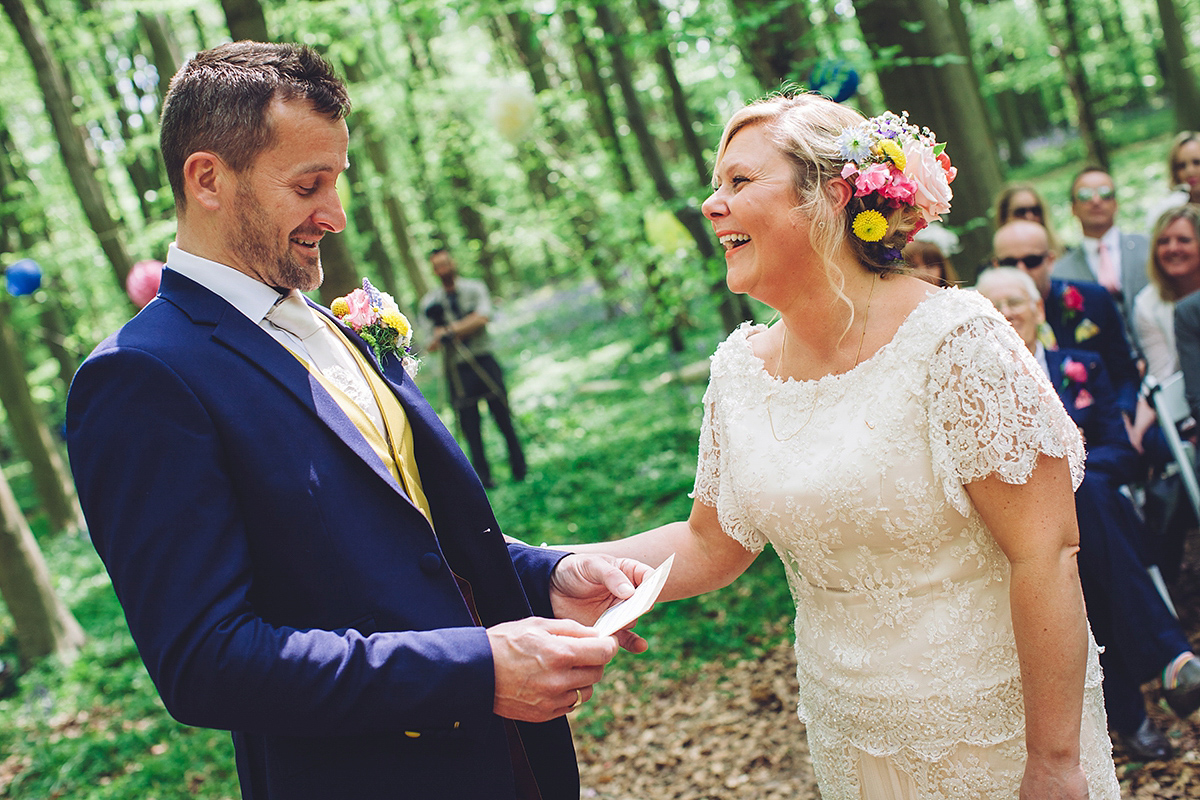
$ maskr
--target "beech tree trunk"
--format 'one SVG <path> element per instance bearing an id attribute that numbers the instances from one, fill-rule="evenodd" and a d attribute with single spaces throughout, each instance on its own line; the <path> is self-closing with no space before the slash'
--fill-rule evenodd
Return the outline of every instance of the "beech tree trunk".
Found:
<path id="1" fill-rule="evenodd" d="M 908 110 L 912 124 L 930 127 L 947 146 L 946 152 L 960 169 L 953 185 L 953 211 L 944 221 L 960 234 L 961 251 L 954 263 L 962 279 L 971 282 L 977 270 L 991 252 L 990 204 L 1003 183 L 997 151 L 968 56 L 961 52 L 958 37 L 938 0 L 857 0 L 856 15 L 870 52 L 881 53 L 898 47 L 897 58 L 877 64 L 879 82 L 889 109 L 897 113 Z"/>
<path id="2" fill-rule="evenodd" d="M 621 46 L 625 34 L 619 22 L 604 2 L 597 2 L 595 9 L 597 22 L 606 35 L 615 79 L 619 86 L 626 106 L 626 117 L 637 141 L 644 165 L 653 181 L 659 196 L 690 233 L 706 266 L 714 262 L 717 254 L 710 227 L 698 208 L 688 205 L 678 195 L 668 176 L 666 168 L 648 124 L 644 110 L 633 83 L 632 70 Z M 749 306 L 744 297 L 729 292 L 722 273 L 720 280 L 712 284 L 710 290 L 720 298 L 720 312 L 723 324 L 730 332 L 743 321 L 751 318 Z"/>
<path id="3" fill-rule="evenodd" d="M 70 611 L 55 594 L 43 556 L 4 475 L 0 469 L 0 593 L 13 619 L 20 657 L 26 665 L 47 655 L 56 654 L 65 664 L 73 661 L 85 639 L 83 630 Z"/>
<path id="4" fill-rule="evenodd" d="M 7 414 L 10 428 L 22 453 L 30 463 L 42 508 L 54 530 L 76 531 L 84 526 L 83 518 L 74 489 L 74 485 L 52 436 L 35 405 L 30 392 L 18 343 L 14 332 L 8 321 L 9 314 L 7 301 L 0 300 L 0 401 Z"/>
<path id="5" fill-rule="evenodd" d="M 1166 53 L 1164 78 L 1171 95 L 1178 130 L 1200 130 L 1200 91 L 1195 74 L 1188 66 L 1188 50 L 1181 18 L 1174 0 L 1156 0 L 1161 22 L 1162 43 Z"/>
<path id="6" fill-rule="evenodd" d="M 81 128 L 73 122 L 74 110 L 64 71 L 50 51 L 45 38 L 30 17 L 22 0 L 0 0 L 31 60 L 66 168 L 87 219 L 113 269 L 114 274 L 123 296 L 126 277 L 132 267 L 132 261 L 125 247 L 121 227 L 109 210 L 108 202 L 89 156 Z"/>
<path id="7" fill-rule="evenodd" d="M 265 19 L 265 14 L 261 3 L 257 0 L 221 0 L 221 6 L 226 18 L 226 22 L 234 41 L 249 40 L 264 42 L 271 41 Z"/>

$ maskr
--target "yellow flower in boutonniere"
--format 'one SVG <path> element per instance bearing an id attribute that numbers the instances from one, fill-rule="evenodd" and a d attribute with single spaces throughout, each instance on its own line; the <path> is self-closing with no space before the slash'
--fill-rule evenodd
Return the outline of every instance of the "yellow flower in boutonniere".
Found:
<path id="1" fill-rule="evenodd" d="M 364 278 L 361 289 L 357 289 L 345 296 L 337 298 L 330 305 L 331 312 L 343 323 L 355 331 L 372 349 L 382 367 L 387 356 L 394 355 L 400 359 L 403 367 L 412 377 L 420 363 L 411 353 L 412 327 L 405 315 L 400 312 L 393 298 L 386 293 L 380 292 Z"/>

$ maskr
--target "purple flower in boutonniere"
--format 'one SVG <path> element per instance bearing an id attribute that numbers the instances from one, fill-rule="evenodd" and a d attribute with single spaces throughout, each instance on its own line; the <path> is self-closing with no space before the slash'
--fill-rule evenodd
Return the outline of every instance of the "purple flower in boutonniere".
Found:
<path id="1" fill-rule="evenodd" d="M 389 294 L 379 291 L 364 278 L 361 288 L 334 300 L 330 307 L 331 312 L 344 324 L 351 328 L 363 338 L 372 349 L 382 366 L 387 355 L 394 355 L 401 359 L 402 366 L 410 376 L 415 376 L 419 362 L 411 353 L 412 326 Z"/>

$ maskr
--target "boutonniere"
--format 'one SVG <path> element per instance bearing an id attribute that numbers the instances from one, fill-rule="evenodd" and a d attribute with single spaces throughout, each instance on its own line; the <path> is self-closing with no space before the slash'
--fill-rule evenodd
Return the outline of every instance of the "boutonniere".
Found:
<path id="1" fill-rule="evenodd" d="M 337 319 L 358 333 L 372 349 L 378 361 L 383 365 L 386 357 L 392 355 L 400 359 L 403 367 L 410 376 L 415 376 L 420 363 L 411 353 L 412 326 L 390 295 L 379 291 L 364 277 L 361 288 L 334 300 L 329 309 Z"/>
<path id="2" fill-rule="evenodd" d="M 1073 318 L 1076 314 L 1082 313 L 1084 309 L 1084 299 L 1082 295 L 1075 286 L 1067 286 L 1064 290 L 1062 296 L 1062 303 L 1064 311 L 1063 315 L 1068 321 Z"/>
<path id="3" fill-rule="evenodd" d="M 1084 386 L 1088 379 L 1088 372 L 1086 366 L 1081 362 L 1068 357 L 1063 361 L 1061 369 L 1062 375 L 1061 385 L 1064 390 L 1074 386 L 1079 388 L 1074 402 L 1075 408 L 1080 409 L 1088 407 L 1094 403 L 1094 398 Z"/>

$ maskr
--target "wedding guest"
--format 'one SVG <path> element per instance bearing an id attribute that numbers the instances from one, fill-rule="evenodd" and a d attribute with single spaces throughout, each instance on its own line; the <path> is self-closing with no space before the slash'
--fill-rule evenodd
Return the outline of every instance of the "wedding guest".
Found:
<path id="1" fill-rule="evenodd" d="M 1048 205 L 1034 186 L 1027 183 L 1014 183 L 1005 187 L 996 198 L 994 212 L 994 225 L 997 230 L 1014 220 L 1025 220 L 1037 223 L 1045 227 L 1052 251 L 1056 254 L 1061 253 L 1061 246 L 1056 237 L 1052 226 L 1048 221 Z"/>
<path id="2" fill-rule="evenodd" d="M 1169 194 L 1150 206 L 1148 227 L 1152 229 L 1154 224 L 1164 212 L 1190 202 L 1200 204 L 1200 133 L 1193 131 L 1181 131 L 1174 139 L 1168 153 L 1167 161 Z"/>
<path id="3" fill-rule="evenodd" d="M 647 568 L 506 542 L 471 465 L 405 372 L 399 353 L 374 354 L 363 338 L 300 295 L 322 283 L 320 241 L 346 224 L 335 181 L 347 167 L 349 101 L 344 84 L 310 47 L 242 41 L 196 54 L 173 78 L 162 107 L 162 150 L 176 202 L 178 229 L 155 300 L 93 352 L 75 377 L 68 400 L 68 442 L 81 504 L 142 658 L 170 714 L 186 724 L 231 730 L 243 796 L 295 800 L 338 798 L 579 798 L 579 783 L 566 712 L 589 697 L 618 644 L 586 627 L 617 597 L 628 596 Z M 619 638 L 635 650 L 645 646 L 627 631 Z"/>
<path id="4" fill-rule="evenodd" d="M 889 113 L 866 121 L 858 113 L 816 95 L 774 96 L 735 112 L 718 143 L 713 192 L 702 207 L 725 251 L 727 285 L 778 310 L 778 325 L 742 325 L 716 350 L 705 400 L 693 507 L 689 519 L 588 549 L 658 563 L 675 554 L 665 598 L 689 596 L 729 584 L 771 543 L 783 562 L 797 607 L 795 624 L 799 705 L 821 794 L 825 798 L 1044 797 L 1115 800 L 1119 795 L 1105 720 L 1096 647 L 1089 634 L 1075 561 L 1078 539 L 1071 489 L 1084 477 L 1082 440 L 1048 381 L 1013 329 L 982 296 L 904 276 L 899 254 L 913 229 L 948 212 L 953 167 L 930 134 Z"/>
<path id="5" fill-rule="evenodd" d="M 1149 262 L 1150 283 L 1136 297 L 1134 303 L 1134 326 L 1147 363 L 1147 373 L 1162 381 L 1180 369 L 1180 363 L 1175 341 L 1174 320 L 1175 303 L 1200 289 L 1200 205 L 1189 204 L 1164 212 L 1156 222 L 1151 236 L 1152 246 Z"/>
<path id="6" fill-rule="evenodd" d="M 1058 261 L 1053 277 L 1074 281 L 1094 281 L 1104 286 L 1118 303 L 1128 327 L 1133 315 L 1133 299 L 1148 282 L 1145 268 L 1149 243 L 1143 234 L 1123 233 L 1115 222 L 1118 206 L 1115 186 L 1111 175 L 1099 167 L 1087 167 L 1076 175 L 1071 186 L 1071 207 L 1073 215 L 1079 220 L 1083 235 L 1082 244 L 1066 252 Z"/>
<path id="7" fill-rule="evenodd" d="M 902 249 L 902 257 L 912 270 L 912 274 L 937 286 L 955 285 L 959 281 L 952 265 L 943 252 L 939 245 L 931 241 L 915 238 Z"/>
<path id="8" fill-rule="evenodd" d="M 1058 393 L 1069 415 L 1082 432 L 1087 445 L 1084 480 L 1077 490 L 1075 506 L 1080 536 L 1079 571 L 1091 629 L 1102 648 L 1103 685 L 1109 724 L 1135 759 L 1162 760 L 1173 754 L 1167 737 L 1147 715 L 1141 685 L 1157 676 L 1162 678 L 1165 699 L 1178 716 L 1185 718 L 1200 706 L 1200 663 L 1192 653 L 1186 635 L 1150 579 L 1139 552 L 1146 546 L 1147 531 L 1121 486 L 1140 479 L 1138 455 L 1129 442 L 1114 391 L 1099 356 L 1091 351 L 1067 349 L 1047 350 L 1038 339 L 1038 329 L 1045 320 L 1041 296 L 1029 275 L 1019 269 L 999 267 L 982 272 L 975 288 L 1008 319 Z"/>
<path id="9" fill-rule="evenodd" d="M 1056 257 L 1045 228 L 1040 224 L 1024 220 L 1013 220 L 997 230 L 993 237 L 993 265 L 1020 268 L 1032 277 L 1043 300 L 1047 325 L 1043 330 L 1046 346 L 1084 349 L 1099 354 L 1117 391 L 1117 406 L 1132 420 L 1137 412 L 1140 378 L 1125 332 L 1125 326 L 1115 302 L 1103 288 L 1090 281 L 1070 281 L 1052 277 L 1056 272 Z"/>

